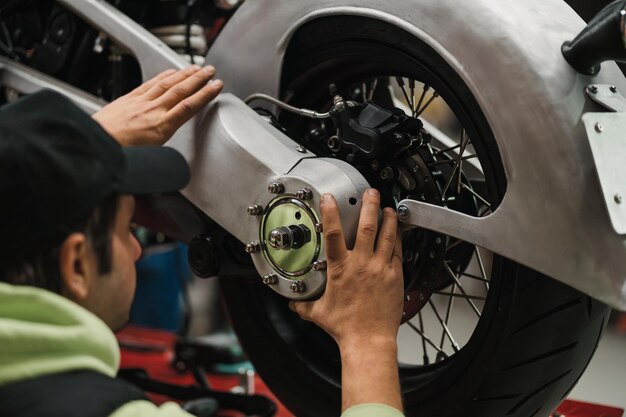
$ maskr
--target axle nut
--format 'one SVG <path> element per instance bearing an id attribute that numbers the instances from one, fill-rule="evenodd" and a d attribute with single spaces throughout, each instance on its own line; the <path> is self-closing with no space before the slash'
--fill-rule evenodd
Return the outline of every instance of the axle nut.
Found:
<path id="1" fill-rule="evenodd" d="M 300 293 L 305 291 L 306 287 L 303 281 L 296 281 L 292 283 L 290 287 L 291 292 L 296 293 Z"/>

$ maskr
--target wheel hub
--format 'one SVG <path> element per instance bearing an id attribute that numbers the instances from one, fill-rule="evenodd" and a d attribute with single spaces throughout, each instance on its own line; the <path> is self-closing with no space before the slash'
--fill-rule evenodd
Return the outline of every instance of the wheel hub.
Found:
<path id="1" fill-rule="evenodd" d="M 277 198 L 270 202 L 262 218 L 260 232 L 262 252 L 265 257 L 276 270 L 285 276 L 293 278 L 303 276 L 313 268 L 313 264 L 318 258 L 321 247 L 321 237 L 315 226 L 319 222 L 313 210 L 303 201 L 294 196 L 285 195 Z"/>

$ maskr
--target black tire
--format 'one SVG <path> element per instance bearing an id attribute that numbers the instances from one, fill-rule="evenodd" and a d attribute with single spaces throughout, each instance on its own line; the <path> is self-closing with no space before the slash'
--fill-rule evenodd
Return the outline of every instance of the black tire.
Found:
<path id="1" fill-rule="evenodd" d="M 400 368 L 406 416 L 441 416 L 458 417 L 547 416 L 560 403 L 573 387 L 592 357 L 608 317 L 609 307 L 569 287 L 511 261 L 494 257 L 492 283 L 482 316 L 471 338 L 462 350 L 448 360 L 428 366 Z M 497 148 L 489 127 L 470 91 L 458 75 L 429 47 L 402 30 L 371 19 L 349 16 L 320 19 L 307 24 L 296 35 L 287 53 L 284 70 L 283 91 L 293 90 L 292 101 L 299 105 L 319 102 L 326 93 L 320 88 L 329 76 L 338 77 L 365 76 L 376 71 L 379 64 L 409 76 L 417 70 L 433 84 L 451 106 L 464 126 L 483 139 L 475 145 L 490 185 L 489 194 L 495 205 L 503 197 L 506 183 Z M 314 325 L 299 320 L 287 307 L 286 301 L 262 285 L 257 276 L 242 279 L 222 278 L 221 285 L 233 325 L 248 355 L 268 385 L 297 417 L 326 417 L 340 414 L 340 365 L 338 351 L 333 341 Z M 283 121 L 294 128 L 295 119 Z"/>

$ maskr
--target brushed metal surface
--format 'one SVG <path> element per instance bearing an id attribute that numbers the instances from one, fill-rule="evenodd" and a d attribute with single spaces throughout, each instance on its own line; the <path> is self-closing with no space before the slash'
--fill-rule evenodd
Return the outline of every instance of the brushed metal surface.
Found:
<path id="1" fill-rule="evenodd" d="M 194 136 L 180 135 L 169 141 L 168 145 L 180 151 L 186 157 L 191 169 L 191 182 L 182 192 L 192 203 L 242 242 L 256 242 L 263 238 L 259 235 L 262 216 L 250 216 L 247 209 L 256 203 L 266 207 L 276 196 L 268 191 L 268 185 L 278 181 L 284 185 L 284 194 L 295 197 L 296 192 L 306 187 L 311 190 L 311 199 L 306 201 L 319 218 L 319 204 L 321 196 L 328 192 L 334 194 L 339 204 L 346 233 L 353 238 L 356 232 L 362 192 L 368 188 L 368 184 L 356 169 L 341 161 L 316 157 L 307 150 L 304 154 L 292 140 L 278 131 L 232 94 L 223 94 L 196 118 Z M 320 294 L 324 290 L 326 275 L 324 271 L 311 271 L 302 278 L 306 285 L 304 291 L 294 293 L 291 289 L 292 280 L 279 274 L 260 251 L 251 255 L 254 263 L 261 276 L 276 274 L 279 280 L 270 287 L 281 294 L 293 299 L 306 299 Z M 351 198 L 356 198 L 356 204 L 349 203 Z"/>
<path id="2" fill-rule="evenodd" d="M 582 117 L 586 128 L 588 140 L 596 165 L 597 176 L 602 190 L 605 204 L 615 232 L 622 235 L 626 235 L 626 184 L 624 180 L 626 176 L 626 113 L 587 113 Z"/>
<path id="3" fill-rule="evenodd" d="M 507 192 L 499 208 L 489 217 L 477 219 L 422 203 L 406 202 L 411 208 L 411 223 L 458 237 L 483 246 L 583 291 L 619 309 L 626 309 L 626 240 L 613 230 L 596 175 L 596 169 L 581 118 L 584 113 L 602 110 L 586 96 L 585 89 L 590 83 L 615 85 L 620 91 L 626 91 L 626 80 L 614 63 L 604 63 L 599 75 L 593 79 L 577 74 L 566 62 L 559 51 L 563 41 L 574 38 L 586 23 L 561 0 L 482 0 L 462 3 L 446 0 L 431 0 L 392 2 L 381 0 L 342 0 L 304 1 L 255 0 L 242 5 L 208 54 L 208 59 L 223 76 L 227 91 L 244 98 L 254 93 L 278 94 L 284 54 L 295 31 L 307 21 L 333 15 L 365 16 L 383 21 L 409 32 L 436 50 L 462 78 L 475 96 L 495 135 L 508 181 Z"/>

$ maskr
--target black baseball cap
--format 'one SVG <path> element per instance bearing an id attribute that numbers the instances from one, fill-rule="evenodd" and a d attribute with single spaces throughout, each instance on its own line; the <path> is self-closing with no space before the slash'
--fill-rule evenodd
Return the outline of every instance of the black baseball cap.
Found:
<path id="1" fill-rule="evenodd" d="M 112 194 L 128 194 L 137 195 L 174 192 L 184 187 L 189 181 L 189 168 L 183 156 L 173 149 L 166 147 L 134 147 L 122 148 L 105 130 L 86 113 L 60 94 L 45 90 L 20 99 L 0 108 L 0 259 L 9 260 L 38 253 L 63 240 L 68 234 L 67 226 L 86 218 L 106 198 Z"/>

